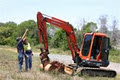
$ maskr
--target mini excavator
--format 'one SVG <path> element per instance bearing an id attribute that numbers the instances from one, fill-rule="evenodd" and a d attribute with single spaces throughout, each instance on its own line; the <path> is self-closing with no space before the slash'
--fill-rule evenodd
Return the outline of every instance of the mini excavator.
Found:
<path id="1" fill-rule="evenodd" d="M 47 28 L 46 23 L 48 23 L 62 29 L 66 32 L 66 36 L 68 43 L 69 48 L 71 51 L 72 58 L 74 62 L 74 64 L 69 64 L 68 67 L 74 69 L 72 70 L 77 71 L 78 68 L 79 70 L 81 75 L 86 75 L 86 74 L 90 76 L 95 76 L 110 77 L 114 77 L 116 76 L 116 72 L 114 70 L 110 70 L 101 68 L 99 67 L 107 67 L 109 64 L 108 55 L 109 57 L 110 44 L 110 40 L 107 36 L 106 34 L 93 32 L 94 33 L 85 33 L 83 39 L 80 50 L 77 46 L 77 43 L 73 27 L 70 23 L 59 19 L 54 17 L 51 17 L 41 13 L 42 12 L 38 12 L 37 15 L 38 31 L 39 38 L 39 42 L 41 42 L 41 39 L 43 39 L 45 52 L 49 54 L 48 44 L 47 37 Z"/>

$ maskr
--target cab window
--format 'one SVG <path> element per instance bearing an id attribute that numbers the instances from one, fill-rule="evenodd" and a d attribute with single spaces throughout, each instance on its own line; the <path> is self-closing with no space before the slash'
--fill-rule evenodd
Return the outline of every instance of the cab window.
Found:
<path id="1" fill-rule="evenodd" d="M 87 56 L 89 52 L 90 47 L 92 38 L 92 35 L 86 35 L 84 41 L 82 52 L 83 56 Z"/>

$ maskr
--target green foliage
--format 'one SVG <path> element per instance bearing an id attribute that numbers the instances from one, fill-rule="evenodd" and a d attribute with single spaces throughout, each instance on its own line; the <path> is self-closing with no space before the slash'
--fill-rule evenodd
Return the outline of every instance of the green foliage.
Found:
<path id="1" fill-rule="evenodd" d="M 0 29 L 0 44 L 4 45 L 8 44 L 6 45 L 12 45 L 14 41 L 12 41 L 13 39 L 12 38 L 14 30 L 17 25 L 13 22 L 8 22 L 5 24 L 1 24 Z"/>
<path id="2" fill-rule="evenodd" d="M 76 39 L 78 44 L 78 48 L 80 48 L 82 40 L 83 40 L 83 32 L 79 30 L 77 30 L 75 31 Z"/>
<path id="3" fill-rule="evenodd" d="M 86 24 L 80 29 L 82 30 L 75 30 L 76 40 L 77 38 L 78 47 L 80 48 L 81 43 L 83 39 L 83 37 L 85 33 L 89 33 L 94 32 L 97 28 L 97 24 L 92 22 L 90 22 Z"/>
<path id="4" fill-rule="evenodd" d="M 116 62 L 120 63 L 120 50 L 115 49 L 111 49 L 110 52 L 109 57 L 110 61 L 115 62 Z"/>
<path id="5" fill-rule="evenodd" d="M 17 33 L 16 38 L 18 36 L 22 36 L 26 28 L 27 29 L 29 30 L 26 36 L 28 41 L 33 45 L 38 44 L 38 39 L 37 26 L 36 22 L 33 20 L 27 20 L 29 21 L 25 21 L 18 25 L 17 28 Z"/>
<path id="6" fill-rule="evenodd" d="M 29 30 L 26 36 L 27 36 L 28 41 L 33 45 L 38 44 L 38 39 L 37 26 L 36 22 L 33 20 L 27 20 L 29 21 L 25 21 L 21 23 L 18 25 L 15 23 L 14 22 L 0 23 L 0 44 L 5 45 L 15 46 L 17 42 L 16 41 L 16 37 L 21 37 L 23 34 L 25 30 L 25 29 L 29 29 Z"/>
<path id="7" fill-rule="evenodd" d="M 38 45 L 38 34 L 37 23 L 33 20 L 29 20 L 27 21 L 21 22 L 21 23 L 17 25 L 17 24 L 13 22 L 9 22 L 3 23 L 0 22 L 0 45 L 3 45 L 16 46 L 17 42 L 16 41 L 16 37 L 21 37 L 23 34 L 25 30 L 25 29 L 29 29 L 29 30 L 26 36 L 27 40 L 33 45 L 31 46 Z M 55 48 L 60 48 L 64 50 L 70 49 L 68 47 L 68 44 L 65 31 L 64 31 L 61 29 L 59 29 L 50 24 L 47 24 L 47 35 L 49 46 Z M 88 23 L 82 27 L 82 30 L 80 30 L 74 29 L 76 38 L 77 39 L 78 47 L 80 48 L 81 43 L 83 38 L 84 33 L 88 32 L 92 32 L 92 30 L 97 28 L 96 23 L 90 22 Z"/>
<path id="8" fill-rule="evenodd" d="M 97 28 L 97 24 L 92 22 L 87 23 L 84 27 L 83 25 L 82 29 L 84 33 L 90 32 L 94 32 Z"/>
<path id="9" fill-rule="evenodd" d="M 28 41 L 33 45 L 38 45 L 38 34 L 37 23 L 33 20 L 29 20 L 27 21 L 21 22 L 21 23 L 17 25 L 16 23 L 12 22 L 0 23 L 0 44 L 5 45 L 15 46 L 17 44 L 16 39 L 16 37 L 21 37 L 23 34 L 26 28 L 27 29 L 29 30 L 26 36 Z M 64 31 L 61 29 L 59 29 L 50 24 L 47 24 L 47 34 L 48 42 L 51 47 L 58 48 L 62 48 L 64 50 L 68 49 L 68 44 L 65 31 Z M 86 24 L 82 31 L 75 29 L 74 29 L 78 44 L 79 46 L 81 42 L 82 41 L 83 33 L 86 32 L 90 32 L 91 25 L 95 27 L 96 27 L 96 24 L 91 22 L 87 24 Z"/>
<path id="10" fill-rule="evenodd" d="M 63 29 L 58 29 L 55 33 L 54 37 L 52 38 L 51 43 L 52 43 L 51 46 L 55 48 L 59 47 L 63 49 L 64 50 L 68 49 L 68 45 L 65 31 L 61 30 Z"/>

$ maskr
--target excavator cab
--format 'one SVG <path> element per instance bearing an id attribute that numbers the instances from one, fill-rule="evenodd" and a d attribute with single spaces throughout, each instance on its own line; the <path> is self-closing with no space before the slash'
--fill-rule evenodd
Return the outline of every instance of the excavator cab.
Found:
<path id="1" fill-rule="evenodd" d="M 84 63 L 84 66 L 89 66 L 94 67 L 92 66 L 97 67 L 101 67 L 99 66 L 105 67 L 109 65 L 108 57 L 109 55 L 109 45 L 110 47 L 109 43 L 109 39 L 105 34 L 99 33 L 86 33 L 84 36 L 84 37 L 81 47 L 80 55 L 79 55 L 82 60 L 82 66 Z"/>

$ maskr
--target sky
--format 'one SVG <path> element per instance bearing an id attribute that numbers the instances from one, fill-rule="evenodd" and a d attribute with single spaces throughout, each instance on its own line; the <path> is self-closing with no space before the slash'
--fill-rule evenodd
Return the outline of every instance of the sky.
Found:
<path id="1" fill-rule="evenodd" d="M 61 19 L 70 23 L 74 26 L 80 25 L 79 24 L 82 19 L 85 19 L 86 22 L 92 22 L 90 21 L 97 23 L 99 22 L 99 17 L 103 15 L 107 15 L 108 21 L 108 25 L 111 25 L 113 19 L 117 19 L 118 21 L 118 25 L 119 27 L 120 17 L 120 7 L 119 9 L 120 0 L 0 0 L 0 22 L 4 22 L 13 21 L 17 23 L 18 24 L 22 22 L 27 20 L 32 19 L 36 21 L 37 20 L 36 17 L 38 11 L 39 11 L 50 16 L 52 16 Z"/>

